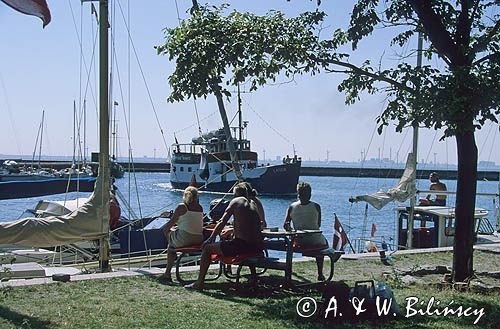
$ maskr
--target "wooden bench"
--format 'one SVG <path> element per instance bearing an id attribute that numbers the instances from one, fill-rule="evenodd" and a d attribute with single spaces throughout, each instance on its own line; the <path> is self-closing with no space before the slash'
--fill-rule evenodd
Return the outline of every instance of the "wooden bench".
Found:
<path id="1" fill-rule="evenodd" d="M 182 262 L 181 262 L 184 257 L 191 256 L 195 256 L 200 257 L 202 252 L 201 245 L 192 245 L 194 246 L 181 247 L 175 249 L 176 253 L 180 253 L 177 258 L 175 265 L 175 270 L 176 278 L 178 282 L 184 285 L 192 282 L 195 280 L 186 280 L 182 279 L 180 269 Z M 211 277 L 204 279 L 207 281 L 215 281 L 221 276 L 223 269 L 221 264 L 215 277 Z"/>
<path id="2" fill-rule="evenodd" d="M 332 280 L 334 273 L 334 268 L 335 262 L 337 262 L 345 251 L 338 251 L 332 248 L 325 248 L 321 249 L 317 248 L 315 249 L 307 249 L 297 250 L 297 252 L 301 252 L 302 256 L 309 257 L 319 257 L 321 256 L 330 258 L 330 272 L 328 277 L 324 281 L 320 281 L 320 283 L 328 282 Z"/>

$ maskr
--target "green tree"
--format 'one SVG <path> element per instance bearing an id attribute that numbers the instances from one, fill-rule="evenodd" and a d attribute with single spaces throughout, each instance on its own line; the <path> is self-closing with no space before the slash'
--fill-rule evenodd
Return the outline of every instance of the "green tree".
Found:
<path id="1" fill-rule="evenodd" d="M 393 120 L 398 131 L 409 125 L 418 125 L 436 129 L 445 128 L 445 137 L 455 136 L 458 153 L 458 173 L 456 207 L 456 232 L 454 249 L 453 276 L 456 281 L 462 281 L 473 275 L 472 252 L 477 169 L 477 150 L 474 134 L 486 121 L 498 122 L 499 74 L 499 26 L 497 1 L 465 0 L 458 1 L 428 0 L 358 0 L 353 9 L 349 28 L 345 31 L 338 28 L 331 37 L 319 39 L 319 30 L 325 14 L 319 11 L 305 13 L 295 18 L 285 18 L 283 14 L 273 11 L 264 16 L 234 12 L 224 15 L 225 7 L 202 7 L 176 29 L 166 29 L 166 43 L 158 47 L 158 54 L 168 54 L 171 60 L 176 60 L 176 70 L 169 78 L 172 91 L 168 101 L 180 101 L 190 97 L 204 97 L 213 93 L 217 98 L 219 106 L 223 106 L 223 96 L 230 96 L 227 86 L 246 81 L 254 89 L 276 79 L 282 74 L 288 77 L 305 73 L 316 74 L 322 70 L 346 74 L 346 79 L 337 87 L 346 94 L 346 103 L 351 104 L 359 99 L 361 93 L 385 93 L 390 101 L 378 120 L 379 132 Z M 416 33 L 421 32 L 428 45 L 425 50 L 427 58 L 438 57 L 444 64 L 445 69 L 426 65 L 420 67 L 404 61 L 395 67 L 381 68 L 367 60 L 360 64 L 351 63 L 348 54 L 339 52 L 340 47 L 350 45 L 355 52 L 358 44 L 378 27 L 397 27 L 391 45 L 404 47 Z"/>
<path id="2" fill-rule="evenodd" d="M 377 26 L 401 28 L 392 40 L 393 44 L 404 45 L 420 30 L 430 46 L 424 51 L 428 58 L 436 56 L 444 63 L 444 70 L 427 65 L 420 68 L 404 63 L 395 68 L 383 70 L 366 67 L 361 68 L 375 73 L 375 77 L 351 68 L 347 78 L 338 88 L 348 93 L 347 101 L 354 101 L 361 91 L 376 92 L 381 90 L 374 85 L 380 75 L 397 81 L 401 86 L 388 81 L 390 87 L 386 91 L 391 99 L 379 120 L 380 128 L 394 120 L 398 122 L 397 130 L 409 124 L 436 128 L 445 128 L 445 137 L 455 136 L 458 156 L 458 169 L 456 207 L 456 228 L 453 265 L 453 280 L 464 281 L 473 274 L 473 241 L 477 172 L 477 151 L 474 132 L 489 120 L 497 123 L 500 112 L 498 102 L 500 93 L 499 74 L 499 38 L 498 1 L 464 0 L 459 1 L 425 0 L 361 0 L 354 7 L 349 28 L 346 33 L 337 31 L 336 38 L 345 38 L 355 50 L 359 41 L 370 35 Z"/>

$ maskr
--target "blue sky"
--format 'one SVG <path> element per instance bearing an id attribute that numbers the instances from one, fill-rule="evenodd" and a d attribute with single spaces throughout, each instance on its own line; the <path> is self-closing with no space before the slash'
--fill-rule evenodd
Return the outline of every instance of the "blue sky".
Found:
<path id="1" fill-rule="evenodd" d="M 78 0 L 48 0 L 53 20 L 44 30 L 39 19 L 17 13 L 0 3 L 0 41 L 3 46 L 0 55 L 0 137 L 1 142 L 0 154 L 32 154 L 43 108 L 46 119 L 43 149 L 42 153 L 48 155 L 71 155 L 73 151 L 73 100 L 80 104 L 86 85 L 96 93 L 96 66 L 92 64 L 93 39 L 97 28 L 91 16 L 89 2 L 82 6 Z M 358 161 L 362 150 L 368 150 L 368 158 L 384 157 L 401 160 L 411 147 L 411 132 L 399 134 L 391 126 L 381 135 L 373 134 L 376 127 L 375 118 L 384 108 L 384 95 L 365 95 L 356 105 L 348 106 L 344 105 L 344 95 L 336 91 L 341 75 L 321 74 L 313 77 L 305 76 L 298 77 L 292 82 L 266 86 L 255 92 L 243 94 L 244 120 L 250 121 L 248 133 L 254 149 L 262 155 L 264 149 L 267 158 L 292 154 L 293 144 L 299 156 L 307 160 L 324 160 L 329 150 L 329 160 Z M 186 142 L 198 134 L 193 100 L 173 104 L 165 102 L 170 92 L 167 79 L 175 68 L 166 56 L 157 56 L 154 46 L 163 42 L 162 28 L 177 26 L 178 20 L 175 1 L 155 0 L 121 0 L 120 4 L 126 16 L 130 3 L 130 33 L 149 91 L 146 88 L 132 48 L 128 57 L 127 33 L 118 5 L 114 27 L 116 52 L 115 75 L 113 97 L 119 104 L 117 108 L 119 156 L 127 156 L 128 144 L 124 114 L 130 110 L 130 143 L 135 157 L 166 156 L 166 151 L 153 109 L 154 105 L 168 145 L 172 144 L 174 131 L 180 142 Z M 397 64 L 400 60 L 397 55 L 402 50 L 389 48 L 391 31 L 377 30 L 371 38 L 366 39 L 352 56 L 352 63 L 359 63 L 368 58 L 389 65 Z M 443 133 L 421 128 L 419 161 L 456 164 L 456 151 L 454 139 L 438 142 Z M 316 8 L 316 1 L 295 0 L 253 1 L 229 1 L 234 9 L 262 14 L 271 9 L 282 10 L 289 16 Z M 322 33 L 327 35 L 338 27 L 346 27 L 354 1 L 323 1 L 321 8 L 329 14 Z M 498 126 L 487 124 L 477 135 L 480 160 L 500 163 L 500 151 L 492 146 L 500 141 Z M 213 97 L 195 102 L 201 118 L 209 117 L 201 122 L 202 131 L 218 128 L 221 124 Z M 90 151 L 97 151 L 97 123 L 94 97 L 89 90 L 86 97 L 87 107 L 87 145 Z M 180 18 L 185 18 L 192 0 L 177 0 Z M 77 33 L 81 35 L 84 62 L 90 70 L 90 81 L 87 85 L 87 74 L 81 58 Z M 236 103 L 234 98 L 227 106 L 229 118 L 235 114 Z M 83 68 L 80 80 L 80 62 Z"/>

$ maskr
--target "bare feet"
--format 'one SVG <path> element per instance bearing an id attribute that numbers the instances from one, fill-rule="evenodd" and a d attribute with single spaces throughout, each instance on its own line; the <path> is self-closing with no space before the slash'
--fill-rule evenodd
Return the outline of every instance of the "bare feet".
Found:
<path id="1" fill-rule="evenodd" d="M 203 290 L 203 286 L 199 284 L 196 282 L 189 284 L 184 286 L 184 288 L 188 289 L 189 290 L 196 290 L 200 291 Z"/>
<path id="2" fill-rule="evenodd" d="M 158 277 L 158 281 L 162 283 L 170 283 L 172 282 L 172 278 L 171 275 L 169 275 L 165 273 L 163 274 L 162 275 Z"/>

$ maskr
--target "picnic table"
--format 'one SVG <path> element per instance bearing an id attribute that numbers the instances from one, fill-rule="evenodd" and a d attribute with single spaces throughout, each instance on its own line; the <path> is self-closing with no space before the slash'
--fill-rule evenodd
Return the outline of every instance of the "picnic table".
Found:
<path id="1" fill-rule="evenodd" d="M 292 267 L 293 263 L 293 259 L 294 247 L 293 249 L 294 242 L 297 236 L 302 235 L 322 233 L 322 230 L 293 230 L 289 231 L 279 228 L 280 229 L 267 228 L 262 230 L 263 237 L 267 239 L 274 239 L 283 240 L 284 244 L 280 243 L 269 243 L 269 241 L 265 241 L 267 249 L 275 250 L 286 251 L 285 272 L 285 279 L 287 282 L 291 282 L 292 275 L 293 271 Z"/>

